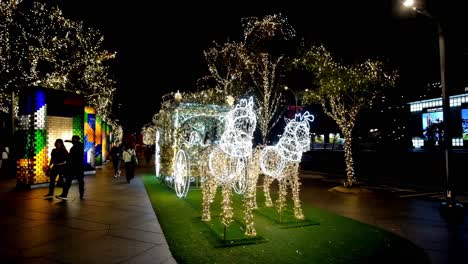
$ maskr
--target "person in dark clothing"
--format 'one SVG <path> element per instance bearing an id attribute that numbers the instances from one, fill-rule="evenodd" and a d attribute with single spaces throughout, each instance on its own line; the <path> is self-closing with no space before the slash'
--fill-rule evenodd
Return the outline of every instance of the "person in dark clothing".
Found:
<path id="1" fill-rule="evenodd" d="M 127 183 L 131 183 L 130 182 L 134 177 L 135 167 L 138 163 L 138 159 L 137 158 L 135 149 L 133 145 L 129 145 L 123 152 L 122 156 L 125 163 Z"/>
<path id="2" fill-rule="evenodd" d="M 48 167 L 50 171 L 50 175 L 49 192 L 45 196 L 46 199 L 50 199 L 53 198 L 56 178 L 59 175 L 65 175 L 67 167 L 67 163 L 69 156 L 69 154 L 65 147 L 62 139 L 57 139 L 55 142 L 55 147 L 51 153 L 51 159 Z"/>
<path id="3" fill-rule="evenodd" d="M 120 169 L 120 162 L 122 158 L 122 148 L 121 150 L 120 146 L 114 145 L 111 149 L 110 153 L 113 165 L 114 173 L 114 178 L 120 177 L 121 172 Z"/>
<path id="4" fill-rule="evenodd" d="M 66 141 L 72 143 L 73 145 L 70 150 L 70 156 L 68 170 L 65 175 L 65 179 L 66 179 L 62 194 L 55 197 L 62 200 L 67 200 L 67 196 L 73 179 L 76 175 L 77 181 L 78 179 L 79 187 L 80 199 L 83 199 L 84 195 L 84 163 L 83 159 L 84 155 L 84 145 L 80 141 L 80 136 L 74 135 L 71 141 Z"/>

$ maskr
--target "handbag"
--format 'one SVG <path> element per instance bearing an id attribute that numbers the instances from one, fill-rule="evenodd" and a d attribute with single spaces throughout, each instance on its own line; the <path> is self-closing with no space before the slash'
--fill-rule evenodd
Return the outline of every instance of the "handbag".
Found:
<path id="1" fill-rule="evenodd" d="M 138 160 L 136 156 L 135 155 L 131 155 L 131 163 L 134 165 L 138 165 Z"/>

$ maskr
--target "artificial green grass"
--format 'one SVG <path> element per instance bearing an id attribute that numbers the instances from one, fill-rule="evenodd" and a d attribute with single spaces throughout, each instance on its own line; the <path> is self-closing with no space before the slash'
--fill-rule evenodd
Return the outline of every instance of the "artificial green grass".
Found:
<path id="1" fill-rule="evenodd" d="M 280 227 L 270 218 L 263 215 L 255 214 L 255 224 L 258 235 L 269 241 L 262 243 L 232 247 L 216 247 L 219 231 L 215 231 L 200 219 L 201 213 L 201 190 L 190 190 L 186 199 L 179 199 L 171 189 L 157 181 L 154 175 L 144 175 L 143 180 L 147 191 L 172 253 L 178 263 L 267 263 L 271 264 L 282 263 L 386 263 L 429 263 L 427 256 L 422 250 L 407 240 L 385 231 L 314 207 L 303 205 L 303 212 L 307 219 L 311 219 L 320 224 L 285 229 Z M 234 208 L 235 218 L 242 223 L 243 209 L 240 196 L 234 195 Z M 212 204 L 212 218 L 219 214 L 219 192 L 216 201 Z M 259 189 L 257 195 L 259 205 L 263 204 L 263 195 Z"/>
<path id="2" fill-rule="evenodd" d="M 275 224 L 280 228 L 292 228 L 303 227 L 313 225 L 317 225 L 320 223 L 306 218 L 302 220 L 297 220 L 294 216 L 293 210 L 291 205 L 284 211 L 281 216 L 277 211 L 276 207 L 261 207 L 254 211 L 258 215 L 266 218 L 271 221 Z"/>

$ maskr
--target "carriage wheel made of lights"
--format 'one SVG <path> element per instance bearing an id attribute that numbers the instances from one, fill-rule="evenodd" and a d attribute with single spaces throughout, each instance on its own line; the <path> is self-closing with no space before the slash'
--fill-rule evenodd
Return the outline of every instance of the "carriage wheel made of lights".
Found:
<path id="1" fill-rule="evenodd" d="M 186 197 L 188 191 L 190 186 L 190 166 L 186 152 L 183 150 L 178 150 L 175 157 L 174 170 L 174 188 L 178 197 L 181 198 Z"/>

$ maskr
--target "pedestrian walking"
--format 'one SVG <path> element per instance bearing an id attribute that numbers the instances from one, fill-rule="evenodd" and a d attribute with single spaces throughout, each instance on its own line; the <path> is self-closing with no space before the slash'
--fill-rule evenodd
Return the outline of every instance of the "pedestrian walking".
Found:
<path id="1" fill-rule="evenodd" d="M 111 149 L 110 153 L 113 165 L 114 173 L 114 178 L 120 177 L 121 172 L 120 168 L 120 164 L 122 159 L 122 151 L 121 146 L 115 145 L 111 148 Z"/>
<path id="2" fill-rule="evenodd" d="M 1 154 L 0 165 L 0 176 L 4 176 L 2 177 L 7 178 L 10 176 L 9 173 L 9 165 L 10 167 L 9 160 L 9 148 L 7 145 L 3 144 L 2 144 L 0 150 Z"/>
<path id="3" fill-rule="evenodd" d="M 56 178 L 57 176 L 65 174 L 67 167 L 67 162 L 69 158 L 69 154 L 65 147 L 62 139 L 57 139 L 55 142 L 55 148 L 51 152 L 51 158 L 49 163 L 48 170 L 50 171 L 49 176 L 50 176 L 49 189 L 48 193 L 44 196 L 47 200 L 53 198 Z"/>
<path id="4" fill-rule="evenodd" d="M 122 156 L 125 163 L 126 175 L 126 176 L 127 183 L 131 183 L 130 182 L 134 177 L 135 168 L 138 163 L 138 161 L 134 145 L 130 144 L 123 152 Z"/>
<path id="5" fill-rule="evenodd" d="M 78 181 L 79 187 L 80 199 L 84 199 L 84 159 L 83 161 L 84 153 L 84 145 L 80 141 L 80 136 L 74 135 L 71 140 L 67 140 L 66 142 L 71 142 L 73 145 L 70 150 L 68 170 L 66 171 L 65 178 L 65 183 L 62 194 L 55 197 L 62 200 L 68 200 L 67 196 L 73 179 L 75 176 Z"/>

